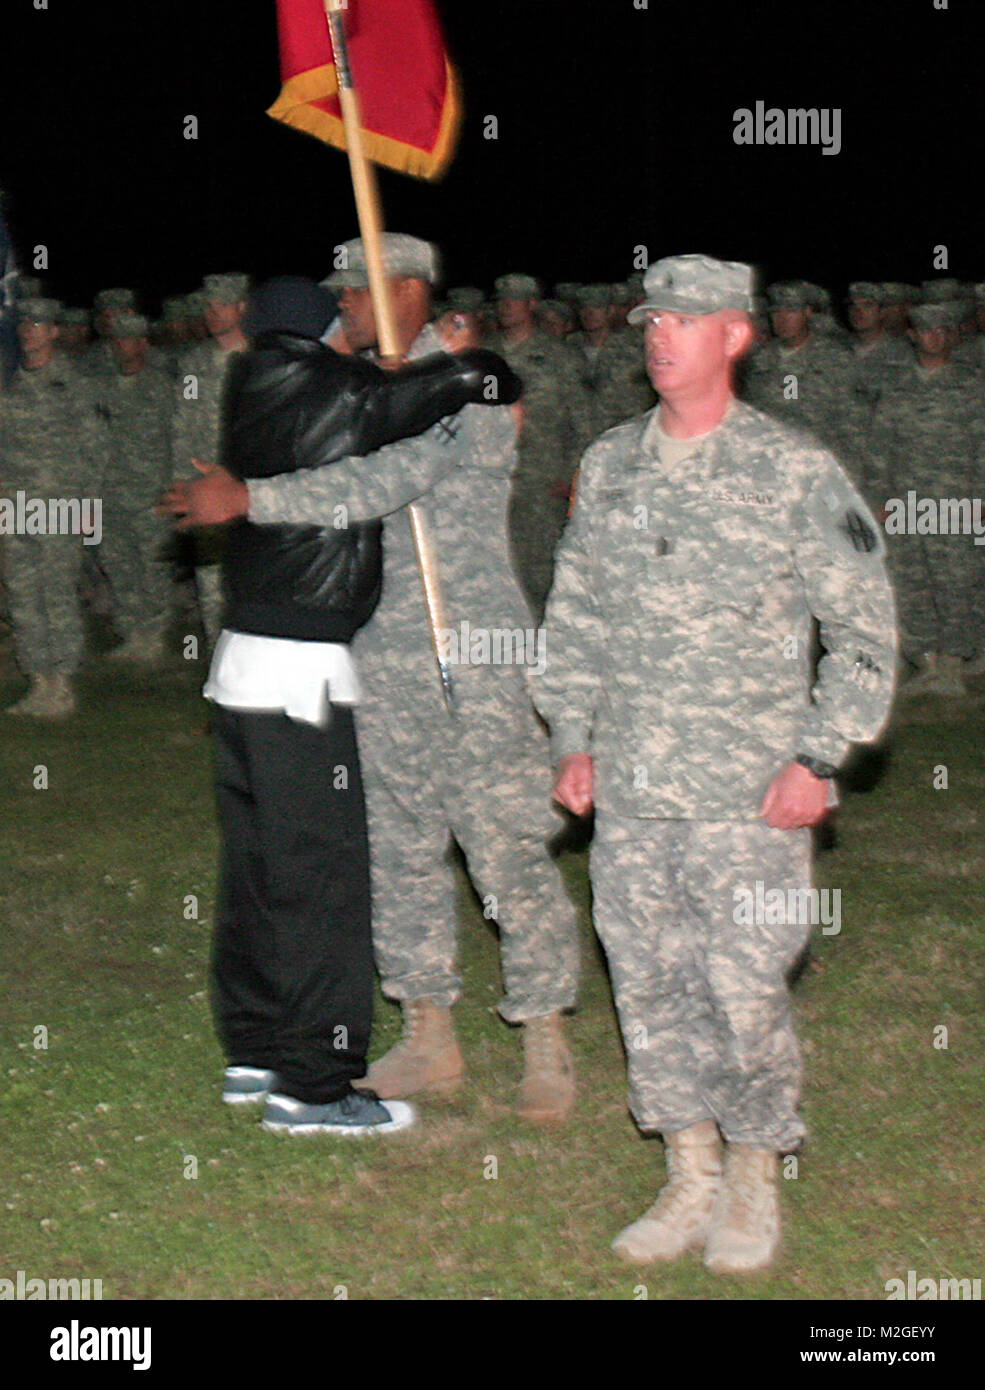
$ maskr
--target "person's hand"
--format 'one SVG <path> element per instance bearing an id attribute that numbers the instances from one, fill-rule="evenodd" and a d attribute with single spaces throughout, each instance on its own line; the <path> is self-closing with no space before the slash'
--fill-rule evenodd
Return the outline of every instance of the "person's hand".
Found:
<path id="1" fill-rule="evenodd" d="M 178 481 L 165 493 L 156 509 L 157 513 L 171 518 L 178 529 L 183 530 L 198 526 L 221 525 L 248 515 L 249 495 L 247 485 L 222 467 L 193 459 L 192 463 L 202 476 L 198 478 Z"/>
<path id="2" fill-rule="evenodd" d="M 781 829 L 801 828 L 817 824 L 831 808 L 831 782 L 827 779 L 819 778 L 798 762 L 790 762 L 772 780 L 759 812 L 771 827 Z"/>
<path id="3" fill-rule="evenodd" d="M 585 753 L 578 753 L 564 756 L 559 764 L 553 792 L 553 798 L 576 815 L 583 816 L 590 812 L 594 803 L 594 768 L 592 755 Z"/>

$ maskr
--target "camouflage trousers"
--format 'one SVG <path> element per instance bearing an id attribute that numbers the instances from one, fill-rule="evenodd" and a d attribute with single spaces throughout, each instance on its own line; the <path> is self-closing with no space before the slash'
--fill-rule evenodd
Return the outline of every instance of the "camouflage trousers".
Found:
<path id="1" fill-rule="evenodd" d="M 161 554 L 170 536 L 167 527 L 149 512 L 121 510 L 106 502 L 104 506 L 103 535 L 98 556 L 113 592 L 115 625 L 125 639 L 139 634 L 158 635 L 166 627 L 172 593 L 172 575 L 170 562 Z"/>
<path id="2" fill-rule="evenodd" d="M 511 556 L 514 572 L 529 603 L 535 620 L 541 622 L 553 579 L 555 552 L 566 523 L 568 506 L 565 500 L 549 497 L 548 484 L 544 479 L 518 473 L 514 480 L 509 503 L 509 531 Z"/>
<path id="3" fill-rule="evenodd" d="M 11 535 L 4 538 L 3 557 L 8 605 L 18 663 L 27 675 L 72 674 L 79 665 L 84 641 L 84 627 L 77 589 L 83 553 L 79 536 L 50 534 L 39 536 Z"/>
<path id="4" fill-rule="evenodd" d="M 606 952 L 628 1063 L 631 1111 L 642 1130 L 671 1133 L 710 1118 L 716 1120 L 727 1140 L 780 1152 L 794 1147 L 806 1133 L 797 1113 L 802 1068 L 785 977 L 809 938 L 810 923 L 777 925 L 743 921 L 757 882 L 784 893 L 810 887 L 810 832 L 773 830 L 762 822 L 647 821 L 599 814 L 590 855 L 595 925 Z"/>
<path id="5" fill-rule="evenodd" d="M 460 997 L 463 983 L 456 969 L 456 874 L 448 853 L 452 835 L 461 848 L 486 915 L 498 925 L 505 996 L 498 1009 L 507 1022 L 521 1022 L 573 1006 L 578 972 L 577 921 L 545 842 L 559 825 L 550 805 L 550 774 L 546 742 L 529 707 L 513 722 L 502 706 L 452 717 L 435 707 L 432 718 L 416 703 L 404 703 L 399 695 L 384 708 L 385 690 L 359 707 L 357 716 L 370 839 L 374 949 L 385 995 L 402 1001 L 428 997 L 447 1007 Z"/>
<path id="6" fill-rule="evenodd" d="M 903 535 L 888 538 L 888 556 L 890 573 L 896 592 L 902 646 L 905 655 L 915 660 L 927 651 L 937 651 L 949 656 L 973 657 L 981 650 L 983 613 L 983 548 L 975 546 L 972 537 L 964 535 L 925 536 Z"/>

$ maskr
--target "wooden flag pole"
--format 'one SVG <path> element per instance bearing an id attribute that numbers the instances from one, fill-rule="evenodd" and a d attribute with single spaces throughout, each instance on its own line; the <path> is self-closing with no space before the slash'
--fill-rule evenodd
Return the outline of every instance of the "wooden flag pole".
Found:
<path id="1" fill-rule="evenodd" d="M 374 165 L 365 156 L 358 98 L 353 84 L 342 15 L 346 8 L 346 0 L 323 0 L 333 52 L 351 176 L 361 237 L 364 249 L 381 355 L 394 361 L 402 357 L 402 350 L 394 321 L 382 250 L 383 227 L 381 206 Z M 427 530 L 426 519 L 420 507 L 411 502 L 408 509 L 431 635 L 447 710 L 454 711 L 454 696 L 451 673 L 439 634 L 447 628 L 437 565 Z"/>

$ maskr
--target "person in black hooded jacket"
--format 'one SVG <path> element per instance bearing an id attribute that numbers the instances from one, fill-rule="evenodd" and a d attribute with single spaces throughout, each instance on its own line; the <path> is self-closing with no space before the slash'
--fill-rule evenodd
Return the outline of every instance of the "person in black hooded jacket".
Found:
<path id="1" fill-rule="evenodd" d="M 347 645 L 375 608 L 381 589 L 381 523 L 347 524 L 343 514 L 331 526 L 234 524 L 223 566 L 227 621 L 215 650 L 205 694 L 215 703 L 216 770 L 223 843 L 220 892 L 212 960 L 212 1007 L 228 1063 L 222 1097 L 231 1104 L 267 1100 L 263 1126 L 280 1132 L 368 1133 L 401 1129 L 414 1120 L 410 1106 L 355 1090 L 351 1083 L 365 1075 L 372 1016 L 373 972 L 366 821 L 353 715 L 359 689 Z M 366 454 L 430 428 L 468 403 L 516 401 L 522 386 L 500 357 L 480 350 L 434 357 L 392 373 L 323 345 L 335 311 L 334 296 L 310 280 L 288 276 L 265 284 L 254 294 L 247 325 L 252 347 L 233 364 L 225 399 L 224 466 L 241 479 L 269 476 Z"/>

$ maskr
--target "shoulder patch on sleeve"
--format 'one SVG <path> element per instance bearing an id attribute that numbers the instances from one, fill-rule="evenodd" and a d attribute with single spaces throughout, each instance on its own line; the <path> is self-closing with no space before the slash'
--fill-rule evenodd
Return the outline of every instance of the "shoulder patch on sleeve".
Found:
<path id="1" fill-rule="evenodd" d="M 839 527 L 847 537 L 856 551 L 866 553 L 873 551 L 878 546 L 878 537 L 872 525 L 854 508 L 849 508 L 845 513 Z"/>

